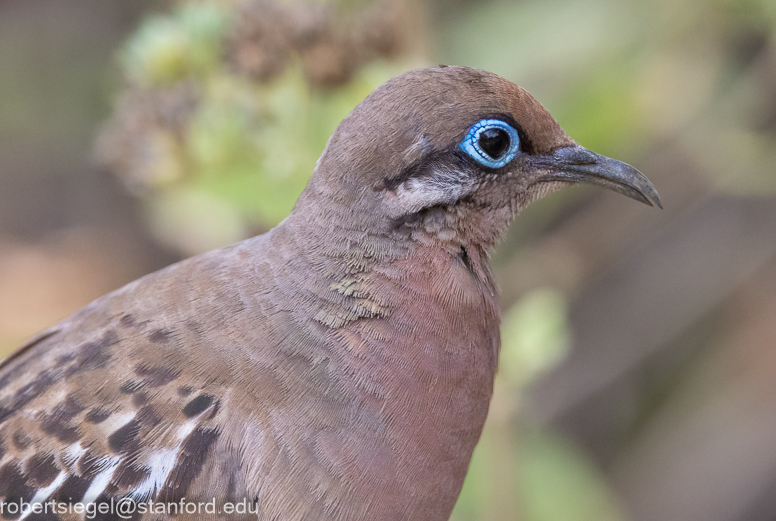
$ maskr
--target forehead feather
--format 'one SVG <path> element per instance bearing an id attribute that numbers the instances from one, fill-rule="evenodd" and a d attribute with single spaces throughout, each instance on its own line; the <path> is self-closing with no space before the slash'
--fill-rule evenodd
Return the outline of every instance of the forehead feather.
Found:
<path id="1" fill-rule="evenodd" d="M 410 71 L 391 80 L 372 93 L 354 112 L 354 117 L 359 112 L 371 119 L 378 117 L 383 119 L 383 128 L 393 134 L 407 133 L 416 138 L 421 134 L 436 150 L 461 140 L 470 126 L 485 116 L 507 115 L 519 125 L 538 153 L 545 153 L 562 146 L 568 146 L 572 142 L 546 109 L 523 88 L 492 73 L 465 67 L 443 67 Z"/>

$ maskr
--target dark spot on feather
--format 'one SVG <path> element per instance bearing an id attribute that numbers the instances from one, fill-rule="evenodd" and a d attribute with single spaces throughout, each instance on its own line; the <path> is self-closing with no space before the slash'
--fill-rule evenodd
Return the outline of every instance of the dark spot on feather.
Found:
<path id="1" fill-rule="evenodd" d="M 80 435 L 76 426 L 71 426 L 64 422 L 60 422 L 55 419 L 48 418 L 41 425 L 42 430 L 48 434 L 54 436 L 60 441 L 68 444 L 77 442 L 80 439 Z"/>
<path id="2" fill-rule="evenodd" d="M 18 390 L 11 401 L 10 407 L 6 407 L 0 408 L 0 423 L 42 394 L 57 381 L 49 371 L 43 371 L 37 375 L 36 379 L 32 382 L 27 384 Z"/>
<path id="3" fill-rule="evenodd" d="M 101 407 L 98 407 L 93 409 L 88 412 L 85 418 L 86 422 L 97 424 L 101 423 L 111 416 L 112 412 L 108 410 Z"/>
<path id="4" fill-rule="evenodd" d="M 78 469 L 81 476 L 87 479 L 91 480 L 100 472 L 101 468 L 99 464 L 100 458 L 93 450 L 87 449 L 78 461 Z"/>
<path id="5" fill-rule="evenodd" d="M 0 378 L 0 391 L 5 387 L 11 382 L 13 378 L 17 377 L 22 371 L 9 371 Z"/>
<path id="6" fill-rule="evenodd" d="M 44 488 L 51 484 L 60 473 L 60 469 L 53 454 L 36 454 L 29 459 L 26 465 L 26 471 L 33 483 L 40 488 Z"/>
<path id="7" fill-rule="evenodd" d="M 6 452 L 4 441 L 5 440 L 0 439 L 0 460 L 2 460 Z"/>
<path id="8" fill-rule="evenodd" d="M 149 467 L 143 466 L 125 459 L 120 464 L 117 468 L 111 481 L 120 489 L 126 489 L 138 486 L 141 483 L 150 475 L 151 470 Z"/>
<path id="9" fill-rule="evenodd" d="M 21 430 L 16 430 L 12 436 L 12 440 L 15 447 L 20 450 L 24 450 L 30 446 L 33 440 Z"/>
<path id="10" fill-rule="evenodd" d="M 19 389 L 15 395 L 14 407 L 17 407 L 25 405 L 48 389 L 48 388 L 56 382 L 49 371 L 43 371 L 37 375 L 35 380 Z"/>
<path id="11" fill-rule="evenodd" d="M 204 334 L 205 330 L 204 326 L 201 322 L 193 320 L 188 320 L 186 323 L 187 328 L 191 331 L 195 333 L 196 335 L 200 335 Z"/>
<path id="12" fill-rule="evenodd" d="M 237 499 L 237 480 L 236 473 L 232 472 L 230 474 L 225 496 L 226 501 L 235 502 L 234 500 Z"/>
<path id="13" fill-rule="evenodd" d="M 45 416 L 41 422 L 41 429 L 46 433 L 54 436 L 61 441 L 67 443 L 73 443 L 79 440 L 80 436 L 76 426 L 71 424 L 72 419 L 85 409 L 72 396 L 68 396 L 62 403 L 58 404 L 52 413 Z"/>
<path id="14" fill-rule="evenodd" d="M 183 397 L 187 397 L 188 396 L 192 393 L 194 392 L 194 388 L 185 385 L 183 386 L 178 387 L 177 391 L 179 396 Z"/>
<path id="15" fill-rule="evenodd" d="M 171 336 L 172 336 L 172 332 L 168 330 L 159 329 L 152 332 L 148 339 L 153 343 L 165 343 L 169 341 Z"/>
<path id="16" fill-rule="evenodd" d="M 108 330 L 99 340 L 85 344 L 78 349 L 77 357 L 74 363 L 65 373 L 65 377 L 68 378 L 76 374 L 104 367 L 111 358 L 111 354 L 107 352 L 107 348 L 119 343 L 119 338 L 116 332 L 112 330 Z"/>
<path id="17" fill-rule="evenodd" d="M 92 480 L 91 478 L 87 479 L 71 474 L 66 479 L 59 489 L 52 495 L 51 499 L 60 502 L 70 503 L 75 502 L 80 502 L 83 498 L 90 485 Z"/>
<path id="18" fill-rule="evenodd" d="M 458 257 L 463 264 L 470 273 L 473 273 L 473 269 L 470 258 L 467 251 L 464 246 L 461 246 L 461 250 L 459 253 Z"/>
<path id="19" fill-rule="evenodd" d="M 144 377 L 144 383 L 149 387 L 153 388 L 165 385 L 173 381 L 181 374 L 173 368 L 166 366 L 150 366 L 143 364 L 139 364 L 135 369 L 135 373 L 140 376 Z"/>
<path id="20" fill-rule="evenodd" d="M 108 330 L 100 340 L 86 344 L 79 349 L 79 364 L 91 368 L 89 369 L 103 367 L 110 358 L 110 355 L 105 352 L 106 348 L 114 345 L 119 342 L 119 338 L 116 332 L 112 330 Z"/>
<path id="21" fill-rule="evenodd" d="M 150 405 L 145 405 L 139 409 L 137 415 L 136 415 L 139 422 L 144 426 L 148 427 L 152 427 L 161 423 L 162 419 L 155 409 Z"/>
<path id="22" fill-rule="evenodd" d="M 86 408 L 80 404 L 77 398 L 70 393 L 60 405 L 62 409 L 64 414 L 66 414 L 69 419 L 71 419 L 82 412 Z"/>
<path id="23" fill-rule="evenodd" d="M 186 405 L 183 409 L 183 414 L 189 418 L 200 414 L 208 408 L 212 404 L 214 397 L 206 394 L 202 394 L 193 399 L 189 402 Z"/>
<path id="24" fill-rule="evenodd" d="M 22 473 L 20 468 L 12 463 L 9 463 L 0 468 L 0 497 L 4 497 L 7 502 L 17 502 L 23 501 L 28 502 L 34 496 L 35 488 L 29 485 L 27 477 Z M 16 519 L 20 515 L 11 515 L 6 512 L 6 519 Z"/>
<path id="25" fill-rule="evenodd" d="M 110 448 L 114 453 L 125 452 L 129 452 L 133 449 L 137 448 L 138 443 L 136 439 L 140 429 L 140 423 L 137 418 L 135 418 L 122 427 L 113 432 L 108 438 L 108 444 Z"/>
<path id="26" fill-rule="evenodd" d="M 23 360 L 23 355 L 31 350 L 37 345 L 49 339 L 59 333 L 59 329 L 52 329 L 34 338 L 30 341 L 20 346 L 17 350 L 0 361 L 0 368 L 7 371 L 0 379 L 0 389 L 4 388 L 10 383 L 19 379 L 20 376 L 25 374 L 25 368 L 31 364 L 35 363 L 38 359 L 29 356 Z M 13 370 L 8 369 L 13 363 Z"/>
<path id="27" fill-rule="evenodd" d="M 200 475 L 211 447 L 219 435 L 217 429 L 208 429 L 196 428 L 185 441 L 181 449 L 177 464 L 173 469 L 167 481 L 158 496 L 158 500 L 164 502 L 177 501 L 186 496 L 191 483 Z"/>
<path id="28" fill-rule="evenodd" d="M 140 407 L 146 404 L 149 399 L 147 394 L 143 392 L 137 392 L 132 395 L 132 402 L 135 407 Z"/>
<path id="29" fill-rule="evenodd" d="M 143 387 L 143 382 L 133 381 L 129 381 L 125 382 L 119 388 L 120 392 L 127 394 L 131 394 L 137 391 Z"/>
<path id="30" fill-rule="evenodd" d="M 220 401 L 216 401 L 210 412 L 207 417 L 207 420 L 210 420 L 214 419 L 218 412 L 220 408 Z"/>
<path id="31" fill-rule="evenodd" d="M 56 359 L 57 364 L 61 366 L 69 363 L 76 359 L 76 355 L 74 352 L 70 352 L 60 356 Z"/>
<path id="32" fill-rule="evenodd" d="M 119 321 L 120 325 L 126 328 L 129 328 L 135 325 L 135 320 L 132 314 L 125 314 L 123 315 L 122 315 Z"/>

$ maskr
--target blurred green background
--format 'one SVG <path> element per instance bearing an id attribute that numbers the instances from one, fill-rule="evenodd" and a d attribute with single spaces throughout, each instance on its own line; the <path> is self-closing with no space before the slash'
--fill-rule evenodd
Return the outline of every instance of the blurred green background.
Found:
<path id="1" fill-rule="evenodd" d="M 520 216 L 493 256 L 504 309 L 502 362 L 489 418 L 453 520 L 598 521 L 755 521 L 776 519 L 776 46 L 776 1 L 462 0 L 341 0 L 337 1 L 3 0 L 0 4 L 0 355 L 102 294 L 175 260 L 266 231 L 289 212 L 335 125 L 373 88 L 404 69 L 441 63 L 467 65 L 494 71 L 528 88 L 581 145 L 635 165 L 653 180 L 666 206 L 662 213 L 609 192 L 581 187 L 567 189 L 533 205 Z"/>

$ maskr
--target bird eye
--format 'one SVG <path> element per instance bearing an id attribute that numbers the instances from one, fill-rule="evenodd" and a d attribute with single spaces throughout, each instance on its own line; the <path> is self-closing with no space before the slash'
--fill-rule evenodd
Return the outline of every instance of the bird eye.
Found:
<path id="1" fill-rule="evenodd" d="M 483 119 L 472 126 L 460 146 L 461 150 L 480 163 L 491 168 L 499 168 L 505 165 L 515 157 L 519 150 L 519 137 L 517 131 L 510 125 L 498 119 Z"/>

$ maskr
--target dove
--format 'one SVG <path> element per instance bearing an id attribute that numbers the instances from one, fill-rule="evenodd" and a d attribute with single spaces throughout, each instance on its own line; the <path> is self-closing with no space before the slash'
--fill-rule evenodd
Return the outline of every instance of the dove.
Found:
<path id="1" fill-rule="evenodd" d="M 377 88 L 342 121 L 329 140 L 306 187 L 289 216 L 268 233 L 174 264 L 106 295 L 36 337 L 0 363 L 0 518 L 5 519 L 89 519 L 444 520 L 450 517 L 487 415 L 500 348 L 497 288 L 487 259 L 491 250 L 523 207 L 565 186 L 581 182 L 600 185 L 652 206 L 662 204 L 653 185 L 635 168 L 587 150 L 570 139 L 548 111 L 524 89 L 492 73 L 465 67 L 446 66 L 405 72 Z"/>

